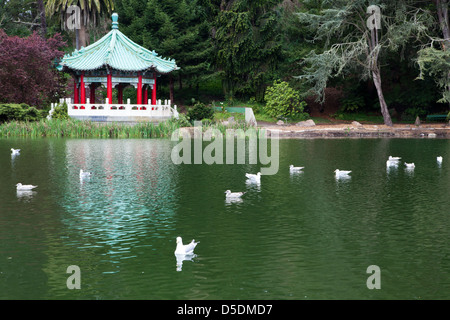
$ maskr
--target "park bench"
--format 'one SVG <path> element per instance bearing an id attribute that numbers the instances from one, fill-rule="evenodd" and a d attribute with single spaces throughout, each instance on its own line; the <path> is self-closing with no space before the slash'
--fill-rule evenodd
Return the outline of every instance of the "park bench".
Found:
<path id="1" fill-rule="evenodd" d="M 427 115 L 426 119 L 432 121 L 437 121 L 441 120 L 444 121 L 446 120 L 448 115 L 447 114 L 444 114 L 440 115 Z"/>

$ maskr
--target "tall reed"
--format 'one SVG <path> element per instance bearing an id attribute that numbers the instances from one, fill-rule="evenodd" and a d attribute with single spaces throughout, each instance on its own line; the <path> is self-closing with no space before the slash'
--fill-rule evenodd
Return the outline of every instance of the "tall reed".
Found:
<path id="1" fill-rule="evenodd" d="M 58 137 L 81 138 L 170 138 L 173 132 L 180 127 L 180 123 L 175 120 L 168 120 L 160 123 L 142 122 L 133 124 L 115 123 L 100 123 L 88 121 L 83 121 L 71 119 L 54 119 L 50 120 L 44 119 L 34 122 L 20 122 L 16 121 L 6 122 L 0 125 L 0 137 Z M 203 129 L 205 130 L 211 127 L 216 128 L 224 133 L 227 128 L 232 128 L 219 124 L 206 124 Z M 240 124 L 234 124 L 233 129 L 239 128 L 245 130 L 249 127 L 244 122 Z"/>

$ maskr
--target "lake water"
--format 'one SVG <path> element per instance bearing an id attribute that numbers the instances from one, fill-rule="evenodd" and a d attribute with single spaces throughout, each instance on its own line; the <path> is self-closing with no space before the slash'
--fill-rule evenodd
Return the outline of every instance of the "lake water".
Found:
<path id="1" fill-rule="evenodd" d="M 411 139 L 344 139 L 280 140 L 280 169 L 276 175 L 262 177 L 260 185 L 246 184 L 245 172 L 258 172 L 261 165 L 174 165 L 170 157 L 174 142 L 163 140 L 0 139 L 0 299 L 299 299 L 450 299 L 450 144 L 449 140 Z M 200 242 L 192 259 L 178 262 L 174 254 L 176 236 L 182 236 L 185 243 L 194 238 Z M 70 265 L 79 266 L 81 289 L 68 290 L 66 283 L 71 274 L 65 272 Z M 379 267 L 381 289 L 367 289 L 366 280 L 372 275 L 366 271 L 371 264 Z M 388 155 L 401 156 L 403 161 L 416 163 L 415 171 L 407 171 L 402 161 L 398 168 L 386 169 Z M 227 189 L 247 192 L 241 202 L 226 202 L 224 193 Z M 17 193 L 14 186 L 18 183 L 39 185 L 33 193 Z M 337 169 L 352 170 L 351 178 L 336 180 L 333 171 Z M 79 179 L 80 168 L 94 172 L 92 178 L 83 182 Z M 290 175 L 289 164 L 305 167 L 303 174 Z M 23 149 L 19 156 L 11 158 L 10 147 Z M 443 156 L 443 164 L 438 166 L 436 156 Z"/>

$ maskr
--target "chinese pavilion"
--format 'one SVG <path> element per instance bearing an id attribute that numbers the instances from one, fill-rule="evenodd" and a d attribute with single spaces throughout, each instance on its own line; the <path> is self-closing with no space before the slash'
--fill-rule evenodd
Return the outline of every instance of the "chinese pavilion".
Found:
<path id="1" fill-rule="evenodd" d="M 179 69 L 173 59 L 166 59 L 159 56 L 155 51 L 151 51 L 135 43 L 118 30 L 118 13 L 112 13 L 112 28 L 110 32 L 91 45 L 64 56 L 57 69 L 70 73 L 74 80 L 74 94 L 73 99 L 65 99 L 68 103 L 68 112 L 71 117 L 99 121 L 132 121 L 149 120 L 149 118 L 169 118 L 177 115 L 176 106 L 172 107 L 171 102 L 167 100 L 163 103 L 156 99 L 157 78 L 172 71 Z M 137 97 L 135 105 L 130 103 L 130 99 L 124 104 L 123 97 L 123 89 L 128 86 L 132 86 L 136 89 Z M 107 96 L 105 101 L 97 101 L 95 94 L 96 89 L 102 85 L 107 88 Z M 113 101 L 113 89 L 117 89 L 117 101 Z M 85 96 L 87 87 L 89 90 L 89 98 Z"/>

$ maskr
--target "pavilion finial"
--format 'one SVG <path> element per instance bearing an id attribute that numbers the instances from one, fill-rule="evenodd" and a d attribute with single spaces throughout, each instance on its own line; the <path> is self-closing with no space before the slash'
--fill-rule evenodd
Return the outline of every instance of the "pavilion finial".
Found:
<path id="1" fill-rule="evenodd" d="M 118 29 L 118 15 L 117 13 L 113 13 L 112 16 L 112 29 Z"/>

